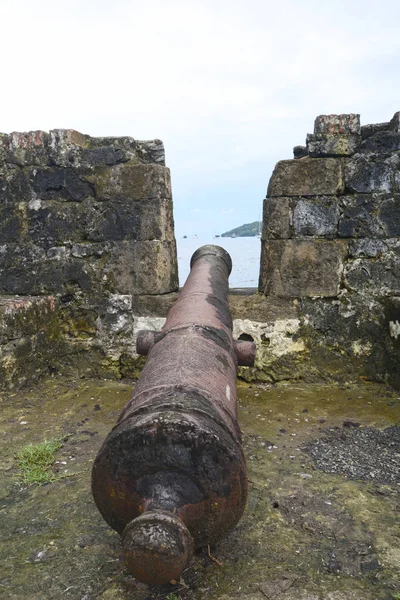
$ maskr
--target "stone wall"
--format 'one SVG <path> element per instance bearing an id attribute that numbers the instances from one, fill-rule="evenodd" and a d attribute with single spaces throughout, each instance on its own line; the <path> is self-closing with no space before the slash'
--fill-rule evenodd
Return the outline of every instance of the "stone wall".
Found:
<path id="1" fill-rule="evenodd" d="M 294 147 L 294 159 L 278 162 L 271 177 L 264 202 L 262 244 L 259 289 L 270 306 L 269 332 L 264 332 L 264 343 L 259 334 L 260 354 L 259 369 L 271 379 L 292 378 L 296 377 L 350 379 L 362 377 L 400 383 L 400 112 L 396 113 L 389 123 L 361 126 L 359 114 L 317 116 L 313 134 L 307 134 L 306 145 Z M 292 343 L 291 350 L 280 355 L 271 351 L 276 328 L 281 329 Z"/>
<path id="2" fill-rule="evenodd" d="M 37 372 L 62 369 L 75 364 L 81 372 L 110 376 L 130 374 L 135 367 L 133 356 L 136 315 L 163 311 L 164 295 L 171 296 L 178 287 L 177 264 L 170 173 L 166 166 L 162 141 L 139 142 L 131 138 L 92 138 L 72 130 L 54 130 L 47 133 L 40 131 L 25 133 L 0 134 L 0 324 L 3 317 L 3 336 L 0 340 L 0 379 L 8 385 L 18 385 Z M 48 341 L 52 350 L 45 360 L 39 360 L 39 337 L 43 349 Z M 10 316 L 20 324 L 11 334 Z"/>
<path id="3" fill-rule="evenodd" d="M 135 354 L 135 334 L 142 328 L 158 329 L 177 294 L 178 284 L 170 176 L 161 141 L 139 142 L 129 138 L 92 138 L 72 130 L 0 135 L 0 387 L 18 387 L 51 372 L 108 377 L 136 376 L 144 360 Z M 400 388 L 400 112 L 389 123 L 361 127 L 359 115 L 334 115 L 317 117 L 314 133 L 307 136 L 306 145 L 294 147 L 294 159 L 279 161 L 272 175 L 264 204 L 259 293 L 230 293 L 235 337 L 255 340 L 258 350 L 255 368 L 239 368 L 244 379 L 273 382 L 291 380 L 347 382 L 361 378 L 390 382 Z"/>

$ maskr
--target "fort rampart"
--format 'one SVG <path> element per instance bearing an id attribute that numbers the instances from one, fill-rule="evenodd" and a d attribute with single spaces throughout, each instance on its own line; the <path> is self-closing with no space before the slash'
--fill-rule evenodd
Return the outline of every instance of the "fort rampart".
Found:
<path id="1" fill-rule="evenodd" d="M 167 310 L 175 298 L 178 285 L 170 177 L 161 141 L 139 142 L 131 138 L 92 138 L 69 129 L 46 132 L 14 133 L 0 136 L 0 376 L 3 387 L 19 386 L 46 373 L 58 372 L 109 377 L 135 376 L 141 362 L 133 350 L 137 329 L 160 327 Z M 400 112 L 389 123 L 361 126 L 359 115 L 333 115 L 316 117 L 314 133 L 307 136 L 306 145 L 294 147 L 294 159 L 279 161 L 270 180 L 264 206 L 259 290 L 251 294 L 232 291 L 231 300 L 235 336 L 254 340 L 258 346 L 257 366 L 240 372 L 244 378 L 271 382 L 301 379 L 308 381 L 329 380 L 344 382 L 362 378 L 400 384 Z"/>
<path id="2" fill-rule="evenodd" d="M 172 293 L 178 289 L 177 265 L 169 168 L 165 167 L 164 149 L 161 141 L 139 142 L 131 138 L 92 138 L 72 130 L 55 130 L 48 132 L 14 133 L 0 136 L 0 379 L 8 385 L 19 385 L 43 373 L 75 368 L 81 373 L 118 377 L 133 370 L 134 342 L 133 337 L 135 318 L 145 308 L 151 311 L 159 296 Z"/>

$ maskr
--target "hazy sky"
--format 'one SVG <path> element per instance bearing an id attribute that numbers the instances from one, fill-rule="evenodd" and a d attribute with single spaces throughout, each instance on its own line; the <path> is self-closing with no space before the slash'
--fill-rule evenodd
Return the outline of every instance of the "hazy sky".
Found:
<path id="1" fill-rule="evenodd" d="M 278 160 L 292 157 L 292 146 L 304 143 L 305 134 L 312 131 L 316 114 L 359 112 L 363 124 L 389 120 L 400 107 L 400 0 L 273 0 L 151 0 L 0 0 L 1 52 L 0 132 L 73 128 L 91 135 L 128 135 L 138 139 L 162 138 L 172 176 L 177 236 L 215 234 L 259 218 L 271 171 Z"/>

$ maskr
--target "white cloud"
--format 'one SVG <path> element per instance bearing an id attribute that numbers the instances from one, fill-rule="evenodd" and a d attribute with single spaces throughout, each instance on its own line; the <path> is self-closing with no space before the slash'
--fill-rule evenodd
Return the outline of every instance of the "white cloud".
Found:
<path id="1" fill-rule="evenodd" d="M 247 183 L 254 200 L 246 193 L 242 209 L 253 210 L 248 220 L 255 219 L 274 164 L 279 158 L 290 158 L 292 146 L 303 142 L 318 113 L 361 112 L 363 123 L 389 120 L 394 112 L 400 109 L 399 74 L 400 37 L 398 31 L 400 4 L 396 1 L 359 0 L 328 2 L 313 0 L 268 0 L 205 0 L 198 2 L 187 0 L 154 0 L 150 3 L 136 0 L 34 0 L 3 0 L 0 4 L 2 75 L 0 131 L 71 127 L 92 135 L 129 135 L 141 139 L 160 137 L 164 142 L 174 184 L 176 223 L 180 218 L 180 209 L 198 201 L 191 193 L 194 188 L 198 196 L 207 186 L 207 201 L 218 208 L 228 201 L 230 206 L 241 203 L 230 183 Z"/>

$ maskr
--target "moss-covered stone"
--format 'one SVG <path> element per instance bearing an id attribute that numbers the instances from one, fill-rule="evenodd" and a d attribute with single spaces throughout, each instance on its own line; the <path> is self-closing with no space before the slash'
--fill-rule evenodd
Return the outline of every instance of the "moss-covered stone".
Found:
<path id="1" fill-rule="evenodd" d="M 98 170 L 88 177 L 92 182 L 95 192 L 95 197 L 100 201 L 109 201 L 115 198 L 121 198 L 129 200 L 132 202 L 149 199 L 166 198 L 171 198 L 172 196 L 170 177 L 170 172 L 168 168 L 155 164 L 139 164 L 134 160 L 127 163 L 116 165 L 110 168 Z"/>
<path id="2" fill-rule="evenodd" d="M 304 196 L 335 195 L 343 193 L 345 188 L 341 160 L 333 158 L 317 159 L 306 158 L 301 160 L 294 159 L 281 161 L 277 163 L 269 183 L 267 195 L 270 197 L 277 196 Z"/>
<path id="3" fill-rule="evenodd" d="M 120 374 L 122 378 L 129 378 L 135 380 L 139 378 L 141 371 L 146 361 L 146 357 L 124 353 L 122 353 L 119 359 Z"/>
<path id="4" fill-rule="evenodd" d="M 18 387 L 37 381 L 42 376 L 62 370 L 64 356 L 66 352 L 66 344 L 61 334 L 61 330 L 53 297 L 36 298 L 31 297 L 23 299 L 17 298 L 12 299 L 2 298 L 0 305 L 0 388 Z"/>

